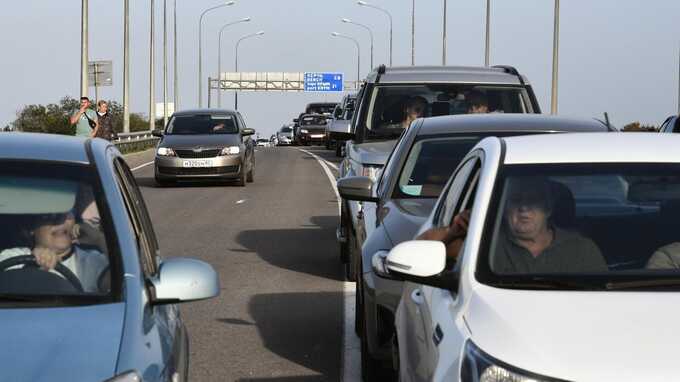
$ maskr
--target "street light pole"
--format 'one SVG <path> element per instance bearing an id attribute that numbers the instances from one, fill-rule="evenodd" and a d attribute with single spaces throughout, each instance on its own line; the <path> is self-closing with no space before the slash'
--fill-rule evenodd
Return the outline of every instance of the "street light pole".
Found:
<path id="1" fill-rule="evenodd" d="M 239 39 L 238 40 L 235 47 L 235 72 L 238 72 L 238 49 L 241 42 L 242 41 L 249 38 L 260 36 L 264 34 L 264 31 L 258 31 L 258 32 L 247 35 L 244 36 Z M 235 93 L 235 104 L 234 109 L 238 111 L 238 90 L 236 90 Z"/>
<path id="2" fill-rule="evenodd" d="M 411 17 L 412 15 L 411 45 L 411 65 L 415 67 L 415 0 L 412 0 L 412 12 Z"/>
<path id="3" fill-rule="evenodd" d="M 446 42 L 447 20 L 447 0 L 443 0 L 443 24 L 442 45 L 442 66 L 446 66 Z"/>
<path id="4" fill-rule="evenodd" d="M 155 11 L 154 0 L 150 0 L 150 4 L 151 8 L 150 13 L 150 42 L 149 61 L 150 59 L 149 72 L 150 76 L 149 81 L 149 130 L 154 130 L 155 128 L 155 72 L 154 68 L 155 64 L 154 49 L 154 29 L 155 31 L 154 22 L 154 15 Z"/>
<path id="5" fill-rule="evenodd" d="M 88 93 L 88 21 L 88 0 L 82 0 L 81 11 L 81 75 L 80 88 L 81 97 L 86 97 Z"/>
<path id="6" fill-rule="evenodd" d="M 338 37 L 346 39 L 353 41 L 356 46 L 357 50 L 357 84 L 359 84 L 360 80 L 360 45 L 358 41 L 354 38 L 347 36 L 344 35 L 337 32 L 333 32 L 330 34 L 334 37 Z"/>
<path id="7" fill-rule="evenodd" d="M 177 64 L 178 60 L 177 26 L 177 0 L 174 0 L 173 3 L 174 8 L 173 11 L 173 68 L 174 74 L 173 83 L 174 109 L 175 111 L 179 110 L 179 95 L 178 72 L 178 68 Z"/>
<path id="8" fill-rule="evenodd" d="M 163 0 L 163 89 L 164 111 L 163 126 L 167 126 L 168 118 L 168 86 L 167 63 L 167 0 Z"/>
<path id="9" fill-rule="evenodd" d="M 218 71 L 217 75 L 218 85 L 218 93 L 217 102 L 218 108 L 221 108 L 222 91 L 221 86 L 221 80 L 222 66 L 221 62 L 222 54 L 221 50 L 222 46 L 222 35 L 224 30 L 229 26 L 243 22 L 248 22 L 252 19 L 249 17 L 245 17 L 245 18 L 232 22 L 226 24 L 220 29 L 218 37 Z"/>
<path id="10" fill-rule="evenodd" d="M 202 66 L 202 24 L 205 14 L 212 10 L 214 10 L 225 6 L 229 6 L 233 5 L 236 1 L 226 1 L 228 2 L 209 8 L 202 12 L 199 19 L 199 37 L 198 46 L 199 50 L 198 55 L 198 102 L 199 108 L 202 108 L 202 87 L 203 83 Z"/>
<path id="11" fill-rule="evenodd" d="M 486 9 L 486 26 L 485 41 L 485 65 L 487 68 L 490 64 L 490 0 L 487 0 Z"/>
<path id="12" fill-rule="evenodd" d="M 129 102 L 129 90 L 130 68 L 130 62 L 129 53 L 130 49 L 129 28 L 129 0 L 124 0 L 124 47 L 123 80 L 123 133 L 130 133 Z"/>
<path id="13" fill-rule="evenodd" d="M 389 65 L 392 66 L 392 40 L 393 42 L 392 35 L 392 18 L 391 14 L 387 10 L 377 6 L 371 4 L 360 0 L 356 3 L 361 6 L 364 6 L 378 10 L 384 13 L 388 16 L 389 22 Z"/>
<path id="14" fill-rule="evenodd" d="M 559 50 L 559 8 L 560 0 L 555 0 L 554 19 L 553 53 L 552 76 L 552 83 L 551 106 L 551 114 L 557 114 L 558 110 L 558 72 Z"/>
<path id="15" fill-rule="evenodd" d="M 373 70 L 373 51 L 374 41 L 373 34 L 371 28 L 366 25 L 351 21 L 350 19 L 344 18 L 341 21 L 345 23 L 356 25 L 361 27 L 365 29 L 369 32 L 370 38 L 370 70 Z"/>

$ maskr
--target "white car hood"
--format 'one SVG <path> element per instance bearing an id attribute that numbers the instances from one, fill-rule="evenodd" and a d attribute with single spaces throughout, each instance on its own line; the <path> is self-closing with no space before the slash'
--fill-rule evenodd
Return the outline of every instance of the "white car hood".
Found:
<path id="1" fill-rule="evenodd" d="M 573 381 L 666 381 L 678 379 L 678 358 L 680 354 L 680 292 L 626 292 L 525 291 L 500 289 L 476 285 L 465 316 L 472 333 L 471 338 L 480 349 L 497 359 L 525 370 L 551 377 Z"/>

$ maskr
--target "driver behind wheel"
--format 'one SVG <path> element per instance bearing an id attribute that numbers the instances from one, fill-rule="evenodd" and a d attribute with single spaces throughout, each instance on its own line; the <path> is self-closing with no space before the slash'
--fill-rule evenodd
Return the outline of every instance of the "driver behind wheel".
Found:
<path id="1" fill-rule="evenodd" d="M 19 247 L 3 250 L 0 254 L 0 261 L 23 255 L 33 255 L 37 264 L 44 270 L 58 274 L 54 269 L 59 262 L 70 270 L 79 280 L 85 292 L 100 292 L 98 286 L 98 279 L 108 266 L 108 258 L 98 250 L 81 248 L 77 241 L 79 229 L 73 213 L 69 211 L 64 213 L 51 213 L 38 215 L 34 220 L 30 233 L 32 240 L 32 247 Z"/>

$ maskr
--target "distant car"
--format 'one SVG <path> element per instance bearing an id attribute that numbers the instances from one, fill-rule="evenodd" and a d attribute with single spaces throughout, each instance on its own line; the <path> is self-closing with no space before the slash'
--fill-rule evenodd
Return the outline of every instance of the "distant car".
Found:
<path id="1" fill-rule="evenodd" d="M 304 114 L 299 119 L 299 126 L 297 129 L 295 136 L 295 142 L 300 145 L 311 145 L 313 144 L 324 145 L 326 137 L 325 133 L 325 129 L 330 120 L 329 116 L 318 114 Z"/>
<path id="2" fill-rule="evenodd" d="M 327 126 L 325 131 L 326 135 L 326 148 L 331 149 L 335 148 L 336 156 L 341 157 L 344 153 L 344 147 L 345 141 L 331 138 L 331 133 L 333 132 L 346 134 L 351 132 L 351 120 L 353 116 L 356 104 L 357 93 L 350 93 L 345 95 L 340 103 L 335 107 L 333 118 Z"/>
<path id="3" fill-rule="evenodd" d="M 680 332 L 671 329 L 679 317 L 676 302 L 680 294 L 680 236 L 676 224 L 680 206 L 680 136 L 652 134 L 577 133 L 484 139 L 463 159 L 418 234 L 451 225 L 453 217 L 469 212 L 466 234 L 462 243 L 447 248 L 441 241 L 413 240 L 396 245 L 386 256 L 375 255 L 373 271 L 383 276 L 405 281 L 395 320 L 400 381 L 563 381 L 674 380 L 677 373 L 675 361 Z M 599 195 L 604 199 L 623 199 L 620 210 L 602 210 L 590 195 Z M 613 177 L 624 185 L 625 193 L 618 187 L 611 187 Z"/>
<path id="4" fill-rule="evenodd" d="M 259 138 L 261 139 L 257 139 L 256 144 L 260 147 L 270 147 L 270 140 L 265 138 Z"/>
<path id="5" fill-rule="evenodd" d="M 278 143 L 276 144 L 281 145 L 291 145 L 293 142 L 294 134 L 293 132 L 294 130 L 292 126 L 284 125 L 277 133 Z"/>
<path id="6" fill-rule="evenodd" d="M 386 164 L 385 169 L 377 185 L 368 177 L 354 176 L 338 180 L 338 189 L 341 196 L 347 200 L 364 201 L 363 219 L 358 220 L 357 235 L 349 242 L 350 264 L 356 267 L 357 280 L 356 323 L 361 339 L 362 373 L 365 380 L 375 380 L 391 369 L 394 315 L 402 292 L 402 283 L 377 277 L 371 270 L 373 256 L 380 251 L 387 251 L 402 242 L 412 239 L 431 211 L 445 184 L 462 159 L 481 139 L 491 136 L 506 137 L 520 135 L 572 132 L 606 132 L 606 126 L 594 120 L 582 120 L 543 115 L 488 114 L 476 115 L 432 117 L 420 120 L 409 128 L 397 143 Z M 371 230 L 365 227 L 376 227 Z"/>
<path id="7" fill-rule="evenodd" d="M 659 132 L 662 133 L 680 133 L 680 117 L 679 115 L 675 115 L 667 118 L 661 126 L 660 125 Z"/>
<path id="8" fill-rule="evenodd" d="M 307 104 L 305 110 L 304 114 L 314 114 L 331 115 L 337 104 L 337 102 L 317 102 L 315 103 L 311 103 Z"/>
<path id="9" fill-rule="evenodd" d="M 165 131 L 155 130 L 154 135 L 162 137 L 157 146 L 154 163 L 156 183 L 160 185 L 165 185 L 180 180 L 235 180 L 239 186 L 245 186 L 246 182 L 252 182 L 255 164 L 252 135 L 255 131 L 247 128 L 240 113 L 227 110 L 203 109 L 201 110 L 191 110 L 174 113 L 171 117 Z"/>
<path id="10" fill-rule="evenodd" d="M 186 258 L 162 258 L 152 223 L 134 176 L 117 148 L 102 139 L 84 139 L 51 134 L 5 133 L 0 140 L 0 251 L 0 290 L 2 309 L 0 332 L 5 345 L 0 352 L 3 362 L 0 372 L 1 381 L 142 381 L 166 381 L 187 380 L 190 355 L 188 334 L 176 304 L 218 296 L 220 289 L 217 273 L 208 263 Z M 62 256 L 51 271 L 46 271 L 37 265 L 36 251 L 41 249 L 43 256 L 57 252 Z"/>

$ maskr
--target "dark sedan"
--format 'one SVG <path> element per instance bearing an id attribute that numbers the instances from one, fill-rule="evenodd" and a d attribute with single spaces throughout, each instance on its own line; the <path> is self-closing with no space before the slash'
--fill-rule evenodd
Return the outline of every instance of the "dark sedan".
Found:
<path id="1" fill-rule="evenodd" d="M 402 283 L 377 277 L 372 271 L 371 264 L 374 255 L 380 251 L 387 251 L 401 242 L 413 238 L 422 224 L 430 214 L 438 197 L 461 160 L 476 143 L 485 137 L 567 132 L 605 132 L 609 129 L 603 124 L 594 120 L 581 120 L 542 115 L 498 114 L 432 117 L 415 121 L 398 142 L 390 157 L 376 186 L 369 177 L 348 177 L 338 181 L 339 192 L 344 199 L 364 201 L 364 208 L 357 236 L 350 239 L 350 256 L 358 271 L 356 301 L 356 326 L 361 338 L 362 372 L 365 380 L 383 379 L 390 370 L 394 329 L 394 316 L 402 291 Z"/>
<path id="2" fill-rule="evenodd" d="M 184 111 L 173 114 L 164 132 L 156 130 L 153 135 L 161 136 L 154 161 L 156 182 L 161 185 L 180 180 L 198 180 L 202 179 L 235 180 L 240 187 L 253 180 L 254 164 L 254 152 L 252 140 L 244 137 L 254 134 L 254 130 L 246 128 L 243 118 L 237 111 L 205 109 Z"/>

